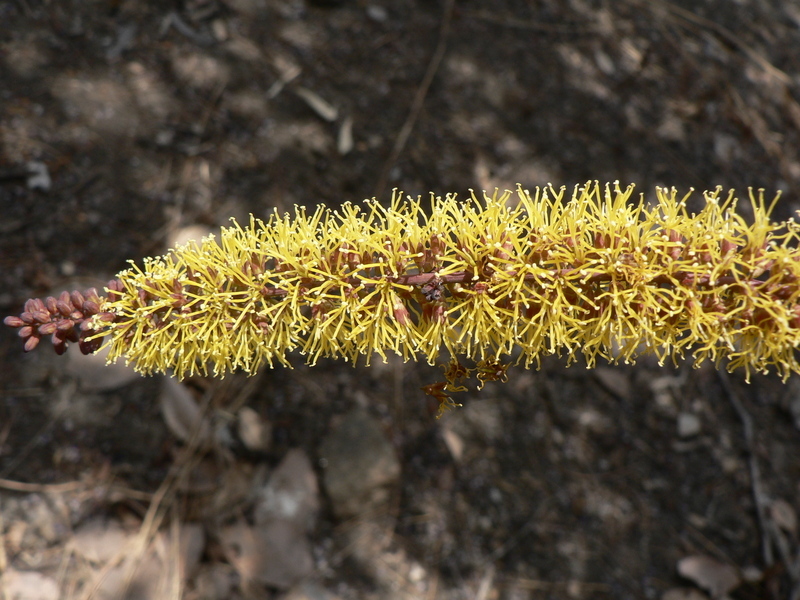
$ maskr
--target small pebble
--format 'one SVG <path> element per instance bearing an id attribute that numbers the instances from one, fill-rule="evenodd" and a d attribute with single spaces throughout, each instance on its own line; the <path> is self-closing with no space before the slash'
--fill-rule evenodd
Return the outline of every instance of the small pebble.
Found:
<path id="1" fill-rule="evenodd" d="M 366 7 L 366 12 L 368 17 L 373 20 L 380 23 L 386 22 L 388 18 L 388 11 L 384 7 L 377 5 L 370 5 Z"/>
<path id="2" fill-rule="evenodd" d="M 700 433 L 701 429 L 701 422 L 698 416 L 692 413 L 686 412 L 682 412 L 678 414 L 677 427 L 678 436 L 682 438 L 687 438 L 692 437 Z"/>

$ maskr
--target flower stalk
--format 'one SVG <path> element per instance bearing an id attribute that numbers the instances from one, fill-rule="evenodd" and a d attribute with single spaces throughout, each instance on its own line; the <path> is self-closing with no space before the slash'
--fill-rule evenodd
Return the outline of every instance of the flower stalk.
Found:
<path id="1" fill-rule="evenodd" d="M 633 197 L 633 187 L 590 183 L 572 190 L 551 188 L 500 193 L 460 201 L 451 195 L 425 203 L 396 194 L 387 208 L 372 200 L 362 206 L 346 203 L 338 210 L 296 208 L 294 215 L 278 215 L 223 229 L 218 242 L 213 236 L 123 270 L 105 291 L 28 301 L 22 315 L 5 318 L 32 350 L 42 336 L 50 335 L 59 354 L 69 342 L 79 342 L 84 353 L 109 345 L 109 361 L 124 358 L 144 373 L 173 371 L 178 377 L 241 370 L 251 373 L 265 365 L 288 364 L 289 353 L 299 351 L 311 365 L 324 356 L 354 362 L 395 352 L 406 360 L 447 361 L 446 382 L 425 387 L 442 402 L 473 371 L 481 382 L 505 379 L 508 363 L 536 366 L 544 354 L 566 354 L 570 363 L 581 353 L 590 367 L 599 359 L 630 362 L 643 353 L 654 353 L 661 362 L 692 356 L 696 364 L 709 360 L 749 372 L 775 369 L 784 377 L 800 370 L 795 354 L 800 338 L 800 226 L 792 220 L 773 224 L 762 192 L 749 194 L 753 216 L 746 222 L 732 193 L 723 198 L 719 189 L 704 193 L 705 207 L 691 215 L 675 190 L 658 189 L 652 205 Z M 462 359 L 477 365 L 470 369 L 460 364 Z"/>

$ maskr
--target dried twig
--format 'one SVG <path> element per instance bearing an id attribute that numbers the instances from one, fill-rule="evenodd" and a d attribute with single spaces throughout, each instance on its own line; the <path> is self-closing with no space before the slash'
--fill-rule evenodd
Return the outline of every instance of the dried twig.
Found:
<path id="1" fill-rule="evenodd" d="M 720 382 L 743 427 L 744 438 L 748 454 L 748 465 L 751 481 L 751 488 L 755 504 L 758 523 L 762 539 L 762 551 L 764 563 L 768 567 L 774 565 L 774 560 L 769 532 L 767 510 L 767 499 L 763 491 L 760 469 L 755 451 L 755 444 L 752 420 L 733 387 L 726 371 L 717 371 Z"/>
<path id="2" fill-rule="evenodd" d="M 757 51 L 743 42 L 741 38 L 720 24 L 716 22 L 698 15 L 691 11 L 683 8 L 665 0 L 629 0 L 632 4 L 646 5 L 653 9 L 661 8 L 665 10 L 666 14 L 678 22 L 682 21 L 710 31 L 739 51 L 771 77 L 786 86 L 792 84 L 792 79 L 787 73 L 776 67 Z"/>
<path id="3" fill-rule="evenodd" d="M 410 109 L 408 116 L 397 137 L 391 153 L 385 163 L 375 189 L 374 196 L 377 198 L 382 196 L 387 184 L 390 172 L 405 147 L 412 130 L 423 106 L 428 91 L 446 50 L 446 43 L 452 19 L 454 0 L 446 0 L 436 49 L 430 61 L 423 79 L 418 88 Z"/>
<path id="4" fill-rule="evenodd" d="M 775 522 L 769 515 L 768 509 L 769 501 L 763 489 L 760 470 L 755 450 L 755 440 L 752 419 L 731 384 L 728 374 L 724 371 L 718 369 L 717 373 L 723 388 L 738 417 L 742 423 L 745 442 L 748 453 L 748 465 L 750 474 L 752 495 L 754 499 L 759 527 L 761 531 L 763 559 L 766 567 L 774 566 L 773 546 L 776 549 L 787 572 L 792 586 L 789 596 L 790 600 L 800 600 L 800 554 L 793 557 L 789 543 Z"/>
<path id="5" fill-rule="evenodd" d="M 25 493 L 51 493 L 55 494 L 89 490 L 96 486 L 92 482 L 77 480 L 59 483 L 45 484 L 32 483 L 6 479 L 0 479 L 0 489 L 4 489 L 9 491 Z M 112 483 L 105 487 L 109 493 L 117 493 L 127 498 L 148 502 L 152 501 L 153 494 L 130 488 L 122 485 Z"/>
<path id="6" fill-rule="evenodd" d="M 177 492 L 185 481 L 194 466 L 198 456 L 198 449 L 201 441 L 202 419 L 198 419 L 195 427 L 181 454 L 176 459 L 158 489 L 153 495 L 143 522 L 135 539 L 102 568 L 93 585 L 88 586 L 81 600 L 90 600 L 95 597 L 104 580 L 116 566 L 126 563 L 123 585 L 123 593 L 127 592 L 147 548 L 165 519 Z M 206 394 L 200 410 L 203 414 L 207 412 L 211 403 L 211 394 Z"/>

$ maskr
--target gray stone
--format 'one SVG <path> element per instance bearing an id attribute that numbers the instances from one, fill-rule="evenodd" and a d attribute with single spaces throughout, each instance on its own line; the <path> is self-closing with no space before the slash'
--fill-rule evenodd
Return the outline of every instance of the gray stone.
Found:
<path id="1" fill-rule="evenodd" d="M 280 600 L 338 600 L 339 597 L 327 590 L 317 583 L 312 581 L 305 581 L 291 588 Z"/>
<path id="2" fill-rule="evenodd" d="M 378 422 L 359 409 L 345 416 L 335 429 L 326 437 L 320 448 L 320 458 L 325 469 L 324 484 L 332 503 L 335 514 L 342 518 L 351 517 L 374 507 L 387 499 L 392 485 L 396 484 L 400 474 L 400 464 L 393 447 L 386 438 Z"/>
<path id="3" fill-rule="evenodd" d="M 253 584 L 268 585 L 285 591 L 313 573 L 314 565 L 310 544 L 304 533 L 286 521 L 274 521 L 262 526 L 250 527 L 241 519 L 238 523 L 220 530 L 219 537 L 224 553 L 239 575 L 244 589 L 249 589 Z"/>
<path id="4" fill-rule="evenodd" d="M 302 450 L 295 449 L 288 452 L 267 483 L 259 492 L 255 508 L 255 521 L 257 525 L 263 525 L 269 522 L 279 520 L 290 522 L 300 531 L 307 531 L 312 528 L 319 508 L 319 493 L 317 479 L 312 467 L 311 462 Z"/>

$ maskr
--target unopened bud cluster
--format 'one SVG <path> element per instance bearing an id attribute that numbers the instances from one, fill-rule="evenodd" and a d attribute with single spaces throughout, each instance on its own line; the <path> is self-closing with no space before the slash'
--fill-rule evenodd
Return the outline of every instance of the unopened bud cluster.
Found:
<path id="1" fill-rule="evenodd" d="M 474 361 L 480 382 L 503 378 L 510 361 L 529 367 L 547 354 L 583 355 L 590 367 L 599 358 L 629 362 L 643 352 L 654 353 L 660 361 L 691 355 L 697 362 L 727 360 L 729 368 L 763 371 L 773 367 L 784 376 L 800 369 L 794 352 L 800 341 L 800 258 L 798 226 L 793 220 L 773 224 L 761 194 L 751 195 L 752 216 L 742 217 L 732 196 L 721 198 L 719 190 L 704 193 L 705 206 L 694 215 L 674 190 L 658 189 L 654 203 L 632 197 L 633 188 L 591 183 L 572 190 L 548 188 L 458 200 L 453 196 L 422 201 L 396 195 L 388 208 L 376 202 L 281 215 L 223 229 L 219 240 L 210 237 L 121 272 L 103 297 L 93 293 L 29 301 L 22 316 L 6 318 L 33 349 L 41 336 L 52 334 L 57 351 L 62 352 L 67 341 L 81 341 L 89 351 L 106 339 L 112 360 L 123 357 L 145 373 L 173 370 L 178 375 L 254 371 L 263 365 L 286 364 L 292 350 L 305 355 L 311 365 L 321 357 L 339 357 L 349 361 L 395 352 L 404 358 L 449 361 L 445 383 L 428 391 L 436 396 L 459 388 L 455 382 L 469 372 L 458 359 Z"/>
<path id="2" fill-rule="evenodd" d="M 61 355 L 66 351 L 68 342 L 77 343 L 84 354 L 94 353 L 101 346 L 101 339 L 92 336 L 95 330 L 92 319 L 100 313 L 100 306 L 106 300 L 99 296 L 95 287 L 84 291 L 62 292 L 58 298 L 48 296 L 44 301 L 38 298 L 30 299 L 25 303 L 24 310 L 19 316 L 9 316 L 4 319 L 5 324 L 18 329 L 18 335 L 24 340 L 24 349 L 27 353 L 37 347 L 43 337 L 49 338 L 57 354 Z M 108 323 L 114 320 L 114 316 L 107 313 L 103 317 Z"/>

